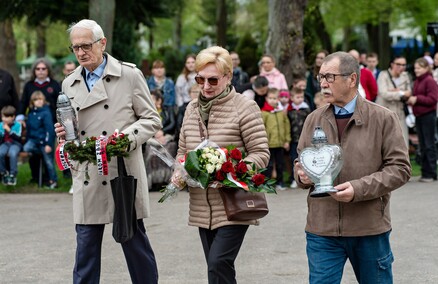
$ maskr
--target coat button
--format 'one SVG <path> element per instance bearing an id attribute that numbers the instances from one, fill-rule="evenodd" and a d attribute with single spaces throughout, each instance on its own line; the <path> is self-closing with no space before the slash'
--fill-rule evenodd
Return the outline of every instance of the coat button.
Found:
<path id="1" fill-rule="evenodd" d="M 109 107 L 106 103 L 104 106 L 104 109 L 108 109 Z"/>
<path id="2" fill-rule="evenodd" d="M 106 82 L 110 82 L 111 80 L 108 76 L 106 79 Z"/>
<path id="3" fill-rule="evenodd" d="M 80 109 L 80 107 L 77 107 L 76 110 L 79 111 Z"/>
<path id="4" fill-rule="evenodd" d="M 107 132 L 106 131 L 102 131 L 102 135 L 106 136 L 107 134 Z"/>
<path id="5" fill-rule="evenodd" d="M 85 131 L 81 131 L 81 134 L 82 136 L 86 134 L 86 132 Z"/>
<path id="6" fill-rule="evenodd" d="M 107 181 L 103 181 L 102 184 L 102 185 L 106 186 L 104 185 L 107 185 Z"/>
<path id="7" fill-rule="evenodd" d="M 134 131 L 134 134 L 138 134 L 138 130 L 136 128 Z"/>
<path id="8" fill-rule="evenodd" d="M 90 183 L 88 181 L 84 181 L 84 185 L 86 186 Z"/>

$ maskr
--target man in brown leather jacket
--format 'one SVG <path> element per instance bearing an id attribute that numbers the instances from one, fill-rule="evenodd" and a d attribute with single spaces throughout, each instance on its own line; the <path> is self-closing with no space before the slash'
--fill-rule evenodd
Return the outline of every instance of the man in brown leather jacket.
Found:
<path id="1" fill-rule="evenodd" d="M 389 241 L 391 229 L 390 212 L 390 194 L 409 180 L 411 171 L 407 147 L 404 141 L 401 128 L 396 114 L 361 97 L 357 92 L 360 75 L 359 64 L 352 56 L 344 52 L 337 52 L 325 57 L 318 77 L 325 100 L 329 104 L 314 111 L 306 119 L 298 146 L 298 153 L 310 146 L 313 131 L 316 125 L 322 127 L 327 136 L 329 144 L 339 144 L 343 150 L 344 163 L 340 173 L 333 183 L 338 191 L 325 197 L 308 197 L 308 212 L 306 228 L 307 252 L 310 274 L 309 279 L 310 283 L 340 283 L 345 263 L 348 258 L 352 264 L 358 283 L 392 283 L 392 268 L 393 257 Z M 305 173 L 297 159 L 295 163 L 295 177 L 300 187 L 313 189 L 313 183 Z"/>

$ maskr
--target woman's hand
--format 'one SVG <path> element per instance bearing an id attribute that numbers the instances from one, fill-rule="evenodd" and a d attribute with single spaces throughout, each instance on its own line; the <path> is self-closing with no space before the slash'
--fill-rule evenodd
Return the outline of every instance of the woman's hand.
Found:
<path id="1" fill-rule="evenodd" d="M 58 139 L 58 142 L 61 143 L 65 141 L 65 137 L 66 133 L 63 126 L 58 122 L 54 124 L 55 130 L 56 135 Z"/>

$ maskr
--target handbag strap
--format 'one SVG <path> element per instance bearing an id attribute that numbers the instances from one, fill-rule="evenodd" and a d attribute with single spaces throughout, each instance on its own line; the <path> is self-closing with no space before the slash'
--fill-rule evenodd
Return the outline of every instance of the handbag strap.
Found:
<path id="1" fill-rule="evenodd" d="M 124 158 L 122 157 L 117 157 L 118 173 L 119 178 L 121 176 L 127 176 L 127 173 L 124 161 Z"/>
<path id="2" fill-rule="evenodd" d="M 392 76 L 389 69 L 387 70 L 389 78 L 395 89 L 397 89 L 398 88 L 394 81 L 393 80 Z"/>

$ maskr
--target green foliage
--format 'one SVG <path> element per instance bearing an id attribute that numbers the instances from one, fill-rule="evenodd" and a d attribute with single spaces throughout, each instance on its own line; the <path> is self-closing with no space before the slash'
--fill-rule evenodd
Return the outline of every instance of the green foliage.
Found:
<path id="1" fill-rule="evenodd" d="M 8 18 L 11 19 L 18 19 L 26 16 L 29 26 L 33 26 L 38 25 L 42 20 L 48 19 L 51 21 L 55 21 L 59 20 L 68 23 L 76 20 L 79 18 L 84 18 L 88 13 L 88 0 L 59 0 L 55 1 L 47 0 L 21 0 L 17 1 L 2 1 L 0 12 L 0 20 Z"/>
<path id="2" fill-rule="evenodd" d="M 142 54 L 138 44 L 139 39 L 139 35 L 135 28 L 136 24 L 134 22 L 128 21 L 122 18 L 115 22 L 113 34 L 113 39 L 112 54 L 114 57 L 126 62 L 135 63 L 138 67 L 142 58 Z"/>
<path id="3" fill-rule="evenodd" d="M 68 152 L 68 158 L 71 160 L 77 161 L 80 163 L 86 162 L 90 162 L 95 165 L 97 164 L 96 155 L 96 137 L 88 137 L 84 142 L 79 144 L 72 142 L 66 143 L 64 147 L 66 152 Z M 130 154 L 127 151 L 128 147 L 131 143 L 128 138 L 128 135 L 123 135 L 115 137 L 111 135 L 108 139 L 106 147 L 106 155 L 109 163 L 112 157 L 126 157 Z"/>
<path id="4" fill-rule="evenodd" d="M 257 63 L 261 55 L 258 51 L 259 45 L 249 33 L 245 33 L 240 39 L 236 47 L 236 51 L 239 55 L 240 60 L 242 69 L 246 72 L 251 76 L 254 75 L 259 74 L 258 66 Z"/>

